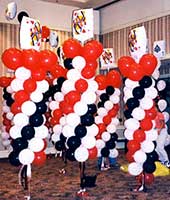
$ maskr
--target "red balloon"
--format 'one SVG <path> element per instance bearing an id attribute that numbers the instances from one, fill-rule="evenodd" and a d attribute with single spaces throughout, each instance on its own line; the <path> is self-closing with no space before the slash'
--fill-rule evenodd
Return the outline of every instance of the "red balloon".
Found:
<path id="1" fill-rule="evenodd" d="M 7 77 L 3 76 L 1 77 L 0 78 L 0 87 L 5 87 L 9 86 L 12 80 L 12 78 L 11 77 Z"/>
<path id="2" fill-rule="evenodd" d="M 97 47 L 92 44 L 94 43 L 89 42 L 85 44 L 82 51 L 82 56 L 88 61 L 92 61 L 97 59 L 99 55 L 98 48 Z"/>
<path id="3" fill-rule="evenodd" d="M 53 117 L 52 116 L 49 120 L 49 121 L 52 126 L 56 126 L 54 125 L 59 124 L 59 119 L 57 119 Z"/>
<path id="4" fill-rule="evenodd" d="M 91 43 L 97 50 L 97 57 L 98 57 L 102 54 L 103 50 L 103 46 L 102 43 L 98 42 L 100 41 L 94 40 L 92 40 L 87 43 Z"/>
<path id="5" fill-rule="evenodd" d="M 139 142 L 139 143 L 144 141 L 146 137 L 145 133 L 142 129 L 138 129 L 134 132 L 133 136 L 134 140 L 138 142 Z"/>
<path id="6" fill-rule="evenodd" d="M 146 185 L 151 185 L 154 181 L 154 175 L 150 173 L 146 173 L 144 174 L 145 175 L 141 174 L 136 177 L 140 184 L 141 183 L 142 183 L 143 178 Z"/>
<path id="7" fill-rule="evenodd" d="M 97 75 L 96 74 L 95 80 L 98 84 L 98 89 L 101 90 L 105 89 L 106 87 L 106 76 L 101 74 Z"/>
<path id="8" fill-rule="evenodd" d="M 55 109 L 52 113 L 53 117 L 58 120 L 61 118 L 62 114 L 62 113 L 61 109 Z"/>
<path id="9" fill-rule="evenodd" d="M 147 110 L 145 110 L 145 117 L 153 120 L 156 118 L 157 114 L 157 110 L 154 105 L 151 109 Z"/>
<path id="10" fill-rule="evenodd" d="M 5 128 L 5 130 L 8 134 L 12 126 L 10 123 L 10 125 L 6 125 Z"/>
<path id="11" fill-rule="evenodd" d="M 129 71 L 128 78 L 134 81 L 139 81 L 143 78 L 144 74 L 143 73 L 143 69 L 141 65 L 136 63 L 135 63 L 131 64 L 131 65 L 129 69 Z"/>
<path id="12" fill-rule="evenodd" d="M 92 60 L 90 61 L 86 61 L 86 66 L 94 70 L 96 70 L 98 66 L 98 64 L 96 60 Z"/>
<path id="13" fill-rule="evenodd" d="M 67 93 L 64 97 L 65 102 L 70 104 L 73 105 L 77 102 L 80 101 L 81 97 L 79 92 L 77 91 L 71 91 Z"/>
<path id="14" fill-rule="evenodd" d="M 27 93 L 31 93 L 31 92 L 35 91 L 35 90 L 37 86 L 36 81 L 34 79 L 30 78 L 26 80 L 25 80 L 23 84 L 24 89 Z"/>
<path id="15" fill-rule="evenodd" d="M 97 157 L 98 151 L 96 147 L 92 147 L 94 148 L 88 149 L 89 155 L 89 157 L 87 158 L 91 159 L 95 159 Z"/>
<path id="16" fill-rule="evenodd" d="M 4 118 L 2 122 L 3 124 L 3 125 L 7 126 L 11 125 L 11 120 Z"/>
<path id="17" fill-rule="evenodd" d="M 46 70 L 47 71 L 51 71 L 50 69 L 58 62 L 57 55 L 53 52 L 49 50 L 42 50 L 40 53 L 40 66 Z"/>
<path id="18" fill-rule="evenodd" d="M 36 68 L 38 69 L 33 69 L 31 72 L 32 78 L 37 81 L 41 81 L 45 79 L 46 75 L 46 74 L 45 70 L 41 68 Z"/>
<path id="19" fill-rule="evenodd" d="M 21 111 L 21 104 L 18 102 L 14 102 L 11 107 L 11 112 L 14 114 L 20 113 Z"/>
<path id="20" fill-rule="evenodd" d="M 60 109 L 61 109 L 64 114 L 68 114 L 74 112 L 73 107 L 74 106 L 70 104 L 63 101 L 62 100 L 59 104 Z"/>
<path id="21" fill-rule="evenodd" d="M 73 57 L 78 56 L 80 55 L 82 51 L 82 47 L 80 43 L 75 39 L 69 39 L 65 41 L 63 45 L 63 50 L 65 57 L 70 58 L 75 58 Z"/>
<path id="22" fill-rule="evenodd" d="M 6 67 L 8 67 L 10 69 L 15 70 L 19 67 L 23 66 L 23 63 L 22 54 L 20 50 L 15 48 L 10 48 L 6 50 L 5 50 L 2 55 L 2 61 Z"/>
<path id="23" fill-rule="evenodd" d="M 118 111 L 113 107 L 112 109 L 108 111 L 108 115 L 111 117 L 115 117 L 118 113 Z"/>
<path id="24" fill-rule="evenodd" d="M 26 101 L 30 99 L 29 96 L 29 95 L 26 91 L 22 90 L 20 90 L 16 92 L 14 96 L 14 100 L 20 104 L 21 104 Z"/>
<path id="25" fill-rule="evenodd" d="M 107 115 L 103 117 L 103 122 L 107 125 L 111 123 L 112 117 L 108 115 Z"/>
<path id="26" fill-rule="evenodd" d="M 119 72 L 115 70 L 111 70 L 111 72 L 110 70 L 106 76 L 107 83 L 105 84 L 118 88 L 121 86 L 121 77 Z"/>
<path id="27" fill-rule="evenodd" d="M 135 63 L 135 61 L 132 57 L 128 56 L 122 56 L 118 61 L 118 66 L 120 71 L 123 76 L 128 77 L 129 73 L 129 71 L 131 64 Z"/>
<path id="28" fill-rule="evenodd" d="M 41 34 L 42 39 L 45 39 L 49 37 L 50 33 L 50 29 L 46 26 L 42 26 L 42 34 L 41 32 L 42 36 Z"/>
<path id="29" fill-rule="evenodd" d="M 128 150 L 134 152 L 140 149 L 140 143 L 138 141 L 134 140 L 129 140 L 127 144 L 127 146 Z"/>
<path id="30" fill-rule="evenodd" d="M 152 74 L 154 71 L 157 65 L 157 58 L 152 54 L 146 54 L 142 56 L 139 62 L 139 63 L 142 67 L 145 75 L 152 75 Z"/>
<path id="31" fill-rule="evenodd" d="M 127 157 L 125 158 L 129 161 L 127 162 L 134 162 L 134 156 L 133 158 L 134 152 L 133 151 L 129 151 L 128 149 L 128 151 L 125 156 Z"/>
<path id="32" fill-rule="evenodd" d="M 61 66 L 59 65 L 55 65 L 51 67 L 50 70 L 51 75 L 52 73 L 53 78 L 66 77 L 67 69 L 65 69 Z"/>
<path id="33" fill-rule="evenodd" d="M 46 155 L 44 151 L 39 151 L 41 152 L 34 152 L 35 158 L 34 156 L 33 164 L 37 166 L 41 166 L 45 164 L 46 160 Z"/>
<path id="34" fill-rule="evenodd" d="M 26 49 L 28 50 L 23 50 L 22 53 L 23 59 L 23 63 L 24 67 L 25 67 L 32 70 L 33 69 L 35 69 L 39 67 L 40 65 L 40 53 L 37 51 L 33 49 Z"/>
<path id="35" fill-rule="evenodd" d="M 146 131 L 150 131 L 148 130 L 152 129 L 153 125 L 152 120 L 148 118 L 144 118 L 144 119 L 140 121 L 140 125 L 141 129 L 145 130 Z"/>
<path id="36" fill-rule="evenodd" d="M 87 79 L 90 79 L 95 76 L 96 72 L 96 70 L 90 67 L 86 66 L 82 69 L 81 74 L 82 76 Z"/>
<path id="37" fill-rule="evenodd" d="M 106 125 L 104 123 L 101 123 L 97 124 L 97 125 L 99 129 L 99 134 L 101 135 L 106 129 Z"/>
<path id="38" fill-rule="evenodd" d="M 86 80 L 82 79 L 78 79 L 75 83 L 75 87 L 78 92 L 82 93 L 86 91 L 88 87 L 88 84 Z"/>

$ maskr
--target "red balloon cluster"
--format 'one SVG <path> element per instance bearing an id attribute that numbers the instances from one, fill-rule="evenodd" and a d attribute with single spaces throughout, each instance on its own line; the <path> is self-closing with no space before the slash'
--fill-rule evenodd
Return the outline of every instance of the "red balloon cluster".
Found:
<path id="1" fill-rule="evenodd" d="M 128 56 L 122 56 L 118 61 L 118 66 L 120 71 L 123 76 L 128 78 L 134 81 L 138 81 L 142 79 L 143 77 L 147 75 L 150 76 L 154 71 L 157 65 L 157 58 L 152 54 L 146 54 L 142 56 L 139 62 L 140 63 L 136 63 L 134 59 L 132 57 Z"/>

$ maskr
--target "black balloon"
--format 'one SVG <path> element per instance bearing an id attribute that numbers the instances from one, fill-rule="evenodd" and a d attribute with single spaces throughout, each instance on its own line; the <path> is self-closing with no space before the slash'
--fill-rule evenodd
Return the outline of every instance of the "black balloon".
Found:
<path id="1" fill-rule="evenodd" d="M 26 16 L 24 17 L 29 17 L 29 15 L 24 11 L 22 11 L 18 14 L 17 18 L 20 24 L 21 22 L 23 17 Z"/>
<path id="2" fill-rule="evenodd" d="M 152 173 L 156 170 L 156 166 L 154 162 L 145 161 L 143 164 L 143 171 L 147 173 Z"/>
<path id="3" fill-rule="evenodd" d="M 156 151 L 153 151 L 150 153 L 145 154 L 147 155 L 147 160 L 145 161 L 152 162 L 158 161 L 159 158 L 158 155 Z"/>
<path id="4" fill-rule="evenodd" d="M 111 139 L 110 140 L 106 142 L 106 147 L 109 149 L 114 149 L 116 145 L 115 142 L 115 140 Z"/>
<path id="5" fill-rule="evenodd" d="M 94 118 L 92 114 L 86 114 L 82 116 L 81 117 L 81 124 L 85 126 L 92 126 L 90 125 L 94 124 Z"/>
<path id="6" fill-rule="evenodd" d="M 126 103 L 127 107 L 131 110 L 132 110 L 137 107 L 138 107 L 140 103 L 139 104 L 139 100 L 135 98 L 129 98 Z"/>
<path id="7" fill-rule="evenodd" d="M 104 103 L 105 102 L 102 101 L 98 102 L 97 107 L 99 107 L 97 108 L 104 107 Z"/>
<path id="8" fill-rule="evenodd" d="M 26 140 L 29 140 L 33 138 L 35 134 L 35 130 L 32 126 L 28 125 L 26 126 L 24 126 L 21 131 L 22 138 Z"/>
<path id="9" fill-rule="evenodd" d="M 73 69 L 72 60 L 72 58 L 66 58 L 64 61 L 64 65 L 66 69 L 71 70 L 69 69 Z"/>
<path id="10" fill-rule="evenodd" d="M 76 161 L 74 154 L 74 150 L 70 149 L 67 149 L 66 152 L 66 158 L 71 161 Z"/>
<path id="11" fill-rule="evenodd" d="M 138 99 L 142 99 L 144 97 L 145 93 L 145 91 L 143 87 L 139 86 L 139 87 L 134 88 L 132 92 L 133 96 Z"/>
<path id="12" fill-rule="evenodd" d="M 19 153 L 14 151 L 13 151 L 11 152 L 10 152 L 9 156 L 8 156 L 10 164 L 14 166 L 20 166 L 21 164 L 19 160 Z"/>
<path id="13" fill-rule="evenodd" d="M 29 121 L 30 125 L 34 127 L 38 127 L 42 125 L 44 121 L 44 119 L 42 115 L 40 114 L 34 113 L 36 114 L 31 115 L 29 119 Z"/>
<path id="14" fill-rule="evenodd" d="M 110 86 L 107 86 L 106 88 L 106 92 L 108 95 L 112 95 L 113 94 L 115 90 L 114 87 Z"/>
<path id="15" fill-rule="evenodd" d="M 90 104 L 88 105 L 88 109 L 87 113 L 94 114 L 96 114 L 97 110 L 97 108 L 95 104 Z"/>
<path id="16" fill-rule="evenodd" d="M 109 149 L 105 147 L 102 149 L 101 148 L 101 153 L 102 157 L 108 157 L 110 153 Z"/>
<path id="17" fill-rule="evenodd" d="M 139 85 L 143 87 L 143 88 L 147 88 L 151 86 L 152 85 L 152 81 L 151 77 L 147 76 L 145 76 L 139 81 Z"/>
<path id="18" fill-rule="evenodd" d="M 80 138 L 84 137 L 86 135 L 87 131 L 86 127 L 82 125 L 79 125 L 75 127 L 75 135 Z"/>
<path id="19" fill-rule="evenodd" d="M 6 102 L 7 106 L 11 107 L 11 106 L 14 102 L 14 98 L 13 100 L 11 96 L 10 98 L 8 98 Z"/>
<path id="20" fill-rule="evenodd" d="M 66 79 L 64 77 L 60 77 L 57 79 L 57 83 L 59 87 L 60 88 L 61 88 L 63 83 Z"/>
<path id="21" fill-rule="evenodd" d="M 36 113 L 43 114 L 47 111 L 47 106 L 45 102 L 46 101 L 43 101 L 36 103 Z"/>
<path id="22" fill-rule="evenodd" d="M 101 101 L 106 102 L 108 99 L 109 101 L 109 95 L 105 93 L 101 94 L 100 97 Z"/>
<path id="23" fill-rule="evenodd" d="M 65 143 L 67 138 L 61 133 L 60 136 L 60 140 L 64 143 Z"/>
<path id="24" fill-rule="evenodd" d="M 55 143 L 55 147 L 57 151 L 61 151 L 65 149 L 65 143 L 64 145 L 63 141 L 60 140 Z"/>
<path id="25" fill-rule="evenodd" d="M 116 133 L 111 133 L 111 139 L 115 141 L 119 140 L 118 139 L 118 134 Z"/>
<path id="26" fill-rule="evenodd" d="M 72 137 L 69 137 L 67 141 L 67 145 L 70 149 L 74 150 L 80 146 L 81 145 L 81 141 L 79 137 L 74 136 L 70 136 Z"/>
<path id="27" fill-rule="evenodd" d="M 14 139 L 11 144 L 11 146 L 12 146 L 14 151 L 19 152 L 22 150 L 27 148 L 28 147 L 28 143 L 27 140 L 22 139 L 24 138 L 19 137 L 19 138 Z"/>
<path id="28" fill-rule="evenodd" d="M 132 118 L 132 114 L 131 116 L 132 112 L 130 109 L 126 109 L 124 112 L 124 115 L 126 119 Z"/>

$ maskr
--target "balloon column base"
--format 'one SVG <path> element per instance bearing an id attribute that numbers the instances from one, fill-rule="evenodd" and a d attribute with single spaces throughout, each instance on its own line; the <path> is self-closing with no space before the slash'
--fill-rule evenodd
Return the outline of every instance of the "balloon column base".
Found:
<path id="1" fill-rule="evenodd" d="M 129 189 L 134 192 L 147 192 L 147 188 L 143 185 L 142 185 L 138 186 L 139 187 L 132 189 L 133 188 Z"/>
<path id="2" fill-rule="evenodd" d="M 31 196 L 24 196 L 24 200 L 31 200 Z"/>

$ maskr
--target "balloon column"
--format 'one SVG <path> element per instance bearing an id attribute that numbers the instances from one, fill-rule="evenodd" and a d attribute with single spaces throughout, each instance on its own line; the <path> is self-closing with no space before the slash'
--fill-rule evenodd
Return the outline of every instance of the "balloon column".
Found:
<path id="1" fill-rule="evenodd" d="M 116 148 L 116 142 L 118 138 L 118 134 L 117 136 L 116 131 L 119 121 L 117 117 L 119 109 L 120 93 L 119 87 L 121 86 L 121 80 L 119 72 L 114 70 L 111 70 L 106 76 L 104 75 L 96 75 L 95 79 L 99 86 L 97 93 L 98 93 L 97 115 L 95 117 L 95 122 L 100 130 L 96 136 L 96 144 L 98 151 L 98 156 L 100 156 L 103 158 L 108 157 L 111 158 L 115 158 L 118 156 L 118 152 Z M 102 165 L 103 163 L 103 159 L 102 160 Z"/>
<path id="2" fill-rule="evenodd" d="M 127 147 L 128 151 L 126 155 L 127 160 L 130 162 L 128 170 L 131 175 L 137 176 L 141 176 L 145 179 L 150 178 L 148 179 L 153 180 L 153 173 L 156 169 L 155 162 L 158 158 L 158 156 L 155 150 L 155 142 L 159 133 L 155 127 L 155 120 L 157 113 L 156 105 L 154 101 L 158 94 L 158 93 L 155 87 L 155 80 L 151 77 L 154 71 L 157 66 L 157 60 L 155 56 L 151 54 L 144 54 L 140 60 L 138 64 L 131 57 L 127 56 L 121 57 L 118 61 L 118 66 L 122 74 L 125 78 L 124 96 L 125 108 L 124 114 L 126 118 L 125 123 L 125 130 L 124 134 L 126 139 L 128 140 Z"/>
<path id="3" fill-rule="evenodd" d="M 15 48 L 9 48 L 3 52 L 2 56 L 2 60 L 5 65 L 10 69 L 14 70 L 14 76 L 12 79 L 1 77 L 1 86 L 4 87 L 4 94 L 3 96 L 9 108 L 5 115 L 5 122 L 7 117 L 11 121 L 9 129 L 6 128 L 6 130 L 9 134 L 11 139 L 11 143 L 13 150 L 9 155 L 9 160 L 12 165 L 17 166 L 23 165 L 28 167 L 27 170 L 27 175 L 30 176 L 31 174 L 31 164 L 37 165 L 41 165 L 45 163 L 46 159 L 46 155 L 44 151 L 46 147 L 46 143 L 45 139 L 48 135 L 48 129 L 45 124 L 46 123 L 45 116 L 47 109 L 45 94 L 49 88 L 49 84 L 46 79 L 46 75 L 50 68 L 50 67 L 55 66 L 57 62 L 57 58 L 55 54 L 48 50 L 44 50 L 39 52 L 35 50 L 31 49 L 21 51 Z"/>

